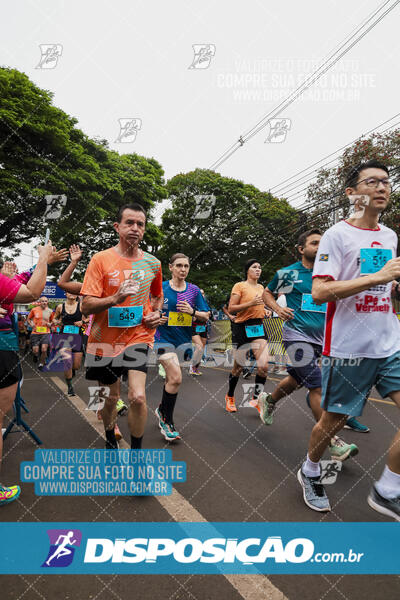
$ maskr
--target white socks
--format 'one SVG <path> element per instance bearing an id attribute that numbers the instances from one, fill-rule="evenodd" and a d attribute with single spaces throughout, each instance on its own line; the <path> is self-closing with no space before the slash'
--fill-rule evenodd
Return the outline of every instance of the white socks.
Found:
<path id="1" fill-rule="evenodd" d="M 380 495 L 387 499 L 396 498 L 394 497 L 400 496 L 400 474 L 395 473 L 390 470 L 386 465 L 379 481 L 375 484 L 378 491 Z"/>
<path id="2" fill-rule="evenodd" d="M 320 463 L 311 461 L 308 454 L 305 462 L 303 463 L 302 468 L 302 472 L 308 477 L 319 477 L 321 473 L 321 470 Z"/>

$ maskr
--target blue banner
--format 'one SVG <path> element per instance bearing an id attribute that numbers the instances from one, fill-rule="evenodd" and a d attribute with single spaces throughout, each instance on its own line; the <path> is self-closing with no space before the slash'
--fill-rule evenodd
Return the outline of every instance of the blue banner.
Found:
<path id="1" fill-rule="evenodd" d="M 0 574 L 166 574 L 255 574 L 259 573 L 278 574 L 400 574 L 400 564 L 398 553 L 400 529 L 397 523 L 147 523 L 126 522 L 122 523 L 61 523 L 50 522 L 46 523 L 0 523 L 0 539 L 5 540 L 0 555 Z"/>
<path id="2" fill-rule="evenodd" d="M 44 289 L 42 293 L 42 296 L 46 296 L 49 300 L 58 299 L 62 299 L 66 298 L 66 294 L 65 291 L 60 288 L 55 282 L 47 281 Z"/>

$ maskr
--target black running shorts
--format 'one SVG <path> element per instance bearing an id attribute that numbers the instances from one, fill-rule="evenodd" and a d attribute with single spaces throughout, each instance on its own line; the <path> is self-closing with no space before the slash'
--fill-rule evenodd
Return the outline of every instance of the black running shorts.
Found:
<path id="1" fill-rule="evenodd" d="M 16 383 L 21 379 L 22 375 L 18 354 L 16 351 L 10 350 L 0 350 L 0 389 L 6 388 Z"/>
<path id="2" fill-rule="evenodd" d="M 262 319 L 249 319 L 242 322 L 236 323 L 238 322 L 232 323 L 232 344 L 239 348 L 254 341 L 258 339 L 267 339 Z M 259 328 L 260 333 L 255 332 Z"/>
<path id="3" fill-rule="evenodd" d="M 109 357 L 95 356 L 90 354 L 86 354 L 85 364 L 86 368 L 86 379 L 91 380 L 95 380 L 104 385 L 111 385 L 117 381 L 123 374 L 130 370 L 134 370 L 147 373 L 148 364 L 148 355 L 149 347 L 145 344 L 137 344 L 127 348 L 124 353 L 115 357 Z"/>

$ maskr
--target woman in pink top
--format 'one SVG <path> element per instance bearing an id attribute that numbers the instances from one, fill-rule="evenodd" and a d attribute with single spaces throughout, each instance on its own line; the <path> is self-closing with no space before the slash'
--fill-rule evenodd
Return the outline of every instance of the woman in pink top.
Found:
<path id="1" fill-rule="evenodd" d="M 10 263 L 6 263 L 0 275 L 0 316 L 4 318 L 9 313 L 12 302 L 31 302 L 39 298 L 46 284 L 47 268 L 50 257 L 55 251 L 49 242 L 45 247 L 41 246 L 37 248 L 39 255 L 38 262 L 29 280 L 24 283 L 18 277 L 13 275 Z M 11 408 L 15 397 L 20 376 L 18 353 L 18 347 L 15 343 L 16 337 L 11 328 L 7 326 L 0 330 L 0 429 L 2 428 L 4 417 Z M 0 506 L 16 499 L 20 493 L 20 486 L 5 487 L 0 482 Z M 3 441 L 0 434 L 0 459 L 1 461 Z"/>

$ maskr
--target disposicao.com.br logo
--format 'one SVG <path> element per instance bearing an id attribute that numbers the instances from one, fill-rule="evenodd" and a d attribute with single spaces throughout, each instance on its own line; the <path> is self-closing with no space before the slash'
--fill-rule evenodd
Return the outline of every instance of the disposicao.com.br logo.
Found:
<path id="1" fill-rule="evenodd" d="M 0 555 L 0 574 L 117 574 L 177 574 L 181 573 L 202 574 L 254 574 L 258 573 L 281 574 L 335 573 L 348 574 L 400 574 L 398 555 L 392 551 L 398 546 L 399 530 L 397 523 L 367 522 L 315 523 L 287 522 L 163 522 L 114 521 L 110 522 L 90 522 L 0 523 L 0 537 L 8 541 Z"/>
<path id="2" fill-rule="evenodd" d="M 351 549 L 346 552 L 324 553 L 315 553 L 314 543 L 309 538 L 294 538 L 284 544 L 280 536 L 270 536 L 265 539 L 259 538 L 234 539 L 224 538 L 210 538 L 205 540 L 189 537 L 176 540 L 169 538 L 117 538 L 113 539 L 103 538 L 91 538 L 87 540 L 84 558 L 84 563 L 105 563 L 110 561 L 114 563 L 156 563 L 167 558 L 181 564 L 206 563 L 210 564 L 225 563 L 240 563 L 244 565 L 253 565 L 262 564 L 268 561 L 279 563 L 334 562 L 359 562 L 364 554 L 355 552 Z"/>
<path id="3" fill-rule="evenodd" d="M 74 556 L 75 548 L 80 546 L 82 538 L 82 534 L 80 530 L 74 529 L 52 529 L 47 531 L 48 537 L 49 535 L 50 547 L 47 556 L 41 567 L 53 567 L 58 568 L 63 567 L 67 567 L 72 563 Z"/>

